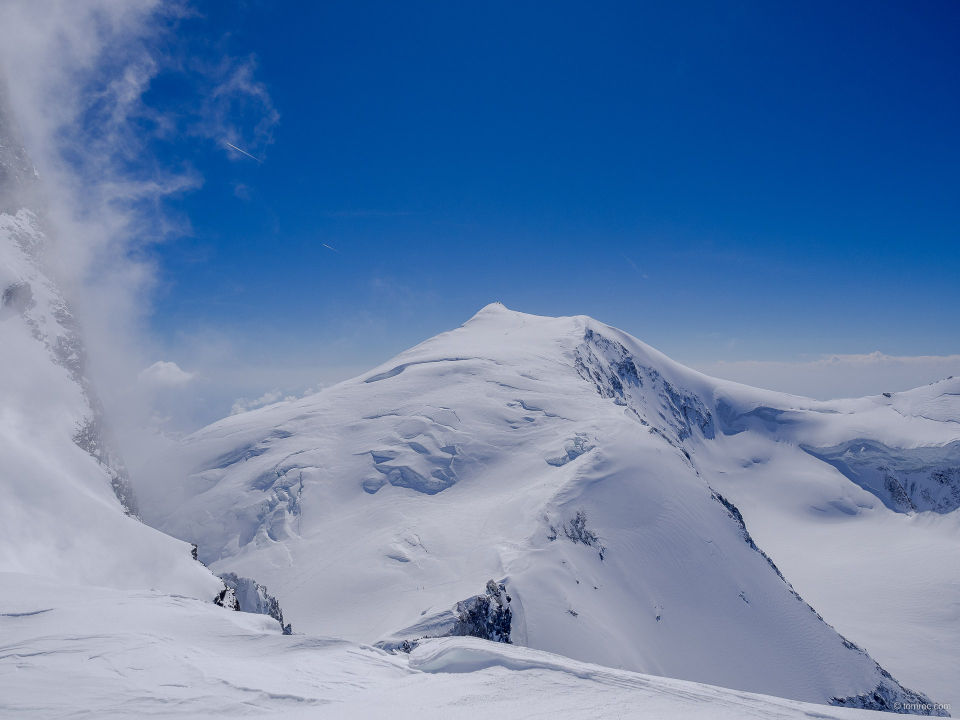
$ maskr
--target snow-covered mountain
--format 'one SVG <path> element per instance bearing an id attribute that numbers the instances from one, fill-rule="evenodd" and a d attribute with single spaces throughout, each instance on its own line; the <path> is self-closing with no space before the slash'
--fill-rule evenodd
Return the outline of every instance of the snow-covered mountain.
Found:
<path id="1" fill-rule="evenodd" d="M 591 718 L 643 711 L 668 717 L 869 717 L 872 710 L 944 715 L 942 703 L 960 699 L 960 381 L 951 379 L 912 392 L 821 403 L 715 380 L 681 366 L 628 335 L 586 317 L 541 318 L 490 305 L 462 327 L 421 344 L 371 372 L 313 396 L 228 418 L 186 438 L 131 480 L 88 372 L 82 329 L 65 294 L 43 183 L 26 152 L 0 79 L 0 712 L 11 717 L 111 716 L 245 714 L 314 715 L 328 705 L 344 717 L 474 717 L 481 712 L 517 718 L 537 713 Z"/>
<path id="2" fill-rule="evenodd" d="M 199 546 L 200 558 L 219 572 L 230 571 L 265 582 L 299 630 L 410 651 L 425 637 L 466 634 L 490 637 L 592 663 L 799 700 L 890 710 L 929 702 L 905 686 L 944 702 L 955 690 L 958 569 L 957 450 L 960 445 L 960 381 L 951 380 L 907 394 L 850 401 L 816 402 L 715 380 L 685 368 L 628 335 L 585 317 L 552 319 L 521 314 L 494 303 L 458 329 L 425 342 L 371 372 L 312 396 L 225 419 L 185 439 L 135 482 L 146 522 Z M 884 670 L 866 653 L 879 647 Z"/>
<path id="3" fill-rule="evenodd" d="M 113 445 L 102 407 L 87 373 L 85 348 L 80 327 L 58 284 L 58 258 L 50 221 L 46 213 L 41 179 L 26 153 L 0 75 L 0 369 L 0 571 L 43 575 L 65 583 L 132 589 L 156 588 L 210 599 L 224 587 L 221 581 L 191 557 L 191 547 L 140 522 L 137 502 L 121 458 Z"/>

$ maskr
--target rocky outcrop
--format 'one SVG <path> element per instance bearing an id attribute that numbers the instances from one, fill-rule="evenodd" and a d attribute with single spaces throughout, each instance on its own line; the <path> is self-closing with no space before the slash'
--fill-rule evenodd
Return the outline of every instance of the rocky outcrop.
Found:
<path id="1" fill-rule="evenodd" d="M 267 592 L 267 588 L 254 580 L 237 576 L 235 573 L 224 573 L 220 575 L 225 587 L 214 600 L 214 604 L 240 612 L 268 615 L 278 621 L 285 635 L 293 634 L 291 624 L 284 624 L 283 614 L 278 601 Z"/>
<path id="2" fill-rule="evenodd" d="M 449 634 L 451 636 L 469 636 L 502 643 L 511 643 L 510 636 L 512 617 L 512 611 L 510 607 L 511 597 L 507 595 L 505 586 L 491 580 L 487 582 L 485 594 L 457 603 L 458 620 Z"/>
<path id="3" fill-rule="evenodd" d="M 589 328 L 584 333 L 583 340 L 574 350 L 575 369 L 582 378 L 593 384 L 600 395 L 631 410 L 639 421 L 674 444 L 679 444 L 698 430 L 706 439 L 715 437 L 714 421 L 711 412 L 699 397 L 671 383 L 656 369 L 640 362 L 622 345 Z"/>
<path id="4" fill-rule="evenodd" d="M 510 638 L 513 616 L 511 598 L 507 592 L 505 584 L 489 580 L 484 593 L 458 602 L 453 608 L 424 618 L 415 624 L 378 641 L 375 646 L 390 652 L 411 652 L 421 639 L 445 637 L 474 637 L 494 642 L 513 644 Z"/>
<path id="5" fill-rule="evenodd" d="M 872 692 L 841 698 L 832 698 L 830 704 L 836 706 L 895 713 L 942 717 L 951 717 L 946 705 L 933 702 L 923 694 L 902 688 L 891 678 L 893 686 L 881 682 Z"/>

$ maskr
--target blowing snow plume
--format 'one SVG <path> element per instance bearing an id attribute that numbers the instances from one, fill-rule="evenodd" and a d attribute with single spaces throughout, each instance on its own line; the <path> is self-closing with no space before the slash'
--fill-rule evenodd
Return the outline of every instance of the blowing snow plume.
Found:
<path id="1" fill-rule="evenodd" d="M 147 363 L 141 357 L 152 345 L 140 322 L 147 311 L 156 269 L 144 258 L 143 249 L 179 231 L 177 217 L 168 210 L 167 199 L 200 183 L 197 173 L 167 167 L 158 159 L 157 144 L 182 132 L 199 139 L 240 134 L 229 123 L 231 105 L 246 94 L 271 111 L 267 95 L 253 82 L 251 64 L 226 58 L 213 70 L 188 73 L 199 99 L 183 119 L 143 101 L 153 79 L 186 66 L 186 44 L 174 42 L 173 32 L 190 13 L 183 3 L 97 1 L 11 1 L 0 5 L 0 368 L 0 477 L 5 497 L 0 509 L 0 571 L 45 575 L 66 582 L 138 589 L 154 587 L 202 598 L 212 597 L 223 584 L 190 557 L 189 547 L 138 523 L 140 509 L 111 428 L 144 414 L 142 385 L 153 388 L 186 383 L 192 375 L 167 362 Z M 264 138 L 276 116 L 268 112 L 253 137 Z M 146 366 L 152 370 L 139 379 L 137 371 Z"/>
<path id="2" fill-rule="evenodd" d="M 149 254 L 153 245 L 189 233 L 189 223 L 172 208 L 172 201 L 202 184 L 202 176 L 188 164 L 162 160 L 163 156 L 218 152 L 233 156 L 230 143 L 259 152 L 272 141 L 271 133 L 279 117 L 264 86 L 255 80 L 255 59 L 195 52 L 197 40 L 184 26 L 199 16 L 187 2 L 106 0 L 11 0 L 0 5 L 0 74 L 5 75 L 9 114 L 2 122 L 19 124 L 29 166 L 7 163 L 18 168 L 17 183 L 10 183 L 1 210 L 17 204 L 37 208 L 58 255 L 57 283 L 81 319 L 90 356 L 90 377 L 98 379 L 103 402 L 116 424 L 126 427 L 145 425 L 160 386 L 139 372 L 166 361 L 146 327 L 159 271 Z M 174 77 L 185 90 L 174 100 L 146 99 L 155 79 Z"/>

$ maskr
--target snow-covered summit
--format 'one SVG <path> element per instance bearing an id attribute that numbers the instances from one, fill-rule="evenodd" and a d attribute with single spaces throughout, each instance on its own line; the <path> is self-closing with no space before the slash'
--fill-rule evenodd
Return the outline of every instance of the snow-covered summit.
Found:
<path id="1" fill-rule="evenodd" d="M 894 397 L 822 403 L 712 379 L 678 364 L 627 334 L 586 317 L 542 318 L 492 304 L 459 328 L 426 341 L 368 373 L 308 397 L 227 418 L 186 438 L 137 482 L 146 520 L 174 536 L 197 543 L 205 563 L 266 582 L 298 628 L 393 648 L 428 635 L 457 634 L 472 617 L 470 634 L 506 601 L 510 606 L 510 641 L 589 662 L 809 701 L 883 708 L 913 696 L 857 646 L 885 636 L 843 638 L 829 625 L 831 613 L 804 600 L 804 586 L 825 595 L 798 562 L 800 585 L 771 549 L 796 541 L 763 523 L 779 502 L 792 518 L 812 514 L 850 529 L 859 518 L 913 517 L 917 509 L 950 513 L 952 448 L 960 439 L 956 422 L 926 412 L 932 402 L 945 417 L 960 417 L 948 392 L 915 400 Z M 915 458 L 936 446 L 937 470 L 889 465 L 888 472 L 914 505 L 906 506 L 890 484 L 858 471 L 844 444 L 869 438 L 877 449 Z M 753 492 L 772 456 L 804 474 L 780 500 Z M 943 688 L 943 680 L 922 672 L 910 677 L 911 688 Z M 825 593 L 831 610 L 845 604 Z M 931 601 L 949 607 L 948 593 Z"/>

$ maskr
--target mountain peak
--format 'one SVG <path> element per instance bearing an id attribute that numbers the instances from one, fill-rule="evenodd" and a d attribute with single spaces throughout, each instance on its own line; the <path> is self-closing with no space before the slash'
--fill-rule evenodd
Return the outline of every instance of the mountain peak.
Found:
<path id="1" fill-rule="evenodd" d="M 876 508 L 885 512 L 883 484 L 859 486 L 832 466 L 839 441 L 863 431 L 878 437 L 889 423 L 914 431 L 890 407 L 871 410 L 783 407 L 783 396 L 720 382 L 691 371 L 620 331 L 585 317 L 552 318 L 523 314 L 493 302 L 463 325 L 410 349 L 369 373 L 298 401 L 225 419 L 186 438 L 138 484 L 153 525 L 198 546 L 201 559 L 219 572 L 236 572 L 266 582 L 299 629 L 410 649 L 422 637 L 486 631 L 497 616 L 495 637 L 574 658 L 803 700 L 870 704 L 870 697 L 913 697 L 824 621 L 791 586 L 794 564 L 780 565 L 776 537 L 759 525 L 745 489 L 770 457 L 790 456 L 788 466 L 802 469 L 798 479 L 780 464 L 764 488 L 788 476 L 793 497 L 807 487 L 810 503 L 842 518 Z"/>

